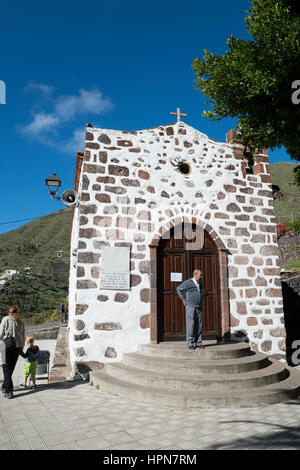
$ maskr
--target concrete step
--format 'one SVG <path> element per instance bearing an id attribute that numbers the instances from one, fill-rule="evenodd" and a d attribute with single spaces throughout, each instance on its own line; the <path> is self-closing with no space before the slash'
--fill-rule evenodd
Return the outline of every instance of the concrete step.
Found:
<path id="1" fill-rule="evenodd" d="M 265 354 L 259 353 L 239 358 L 221 359 L 206 359 L 203 354 L 195 355 L 191 354 L 191 359 L 180 359 L 161 357 L 155 357 L 140 353 L 127 353 L 123 355 L 123 364 L 140 369 L 143 369 L 174 376 L 195 377 L 205 375 L 228 374 L 236 374 L 246 372 L 253 370 L 258 370 L 268 366 L 271 362 Z"/>
<path id="2" fill-rule="evenodd" d="M 55 382 L 69 380 L 71 377 L 71 370 L 69 352 L 69 344 L 68 340 L 69 336 L 69 331 L 68 327 L 62 326 L 59 329 L 55 351 L 52 368 L 51 367 L 49 382 Z"/>
<path id="3" fill-rule="evenodd" d="M 256 354 L 250 349 L 249 344 L 244 342 L 227 343 L 218 345 L 214 343 L 205 342 L 205 349 L 201 350 L 197 348 L 194 350 L 189 350 L 185 342 L 163 342 L 158 344 L 146 344 L 138 346 L 138 352 L 139 352 L 148 356 L 181 359 L 190 359 L 194 358 L 205 359 L 221 359 L 236 358 L 248 356 Z"/>
<path id="4" fill-rule="evenodd" d="M 175 408 L 212 407 L 250 407 L 276 403 L 296 398 L 300 392 L 300 373 L 292 368 L 261 353 L 252 352 L 247 343 L 240 343 L 217 345 L 212 342 L 207 344 L 204 350 L 187 350 L 185 343 L 172 343 L 150 344 L 139 346 L 139 351 L 134 353 L 127 353 L 123 355 L 123 362 L 107 362 L 103 369 L 91 372 L 91 381 L 103 391 L 128 398 L 132 400 L 163 406 L 170 406 Z"/>
<path id="5" fill-rule="evenodd" d="M 135 384 L 139 384 L 148 387 L 164 388 L 170 391 L 187 391 L 194 392 L 206 390 L 240 390 L 263 386 L 284 380 L 289 376 L 289 373 L 282 363 L 272 361 L 269 366 L 259 370 L 254 370 L 246 373 L 209 375 L 196 376 L 177 376 L 171 369 L 169 375 L 129 366 L 122 363 L 107 363 L 105 366 L 105 372 L 112 377 Z"/>
<path id="6" fill-rule="evenodd" d="M 163 388 L 151 387 L 131 382 L 114 377 L 110 375 L 104 369 L 91 372 L 91 380 L 95 386 L 98 386 L 101 391 L 107 392 L 115 395 L 122 396 L 134 401 L 143 402 L 160 406 L 167 406 L 175 408 L 201 408 L 218 407 L 249 407 L 262 406 L 268 404 L 272 404 L 296 398 L 299 394 L 300 390 L 300 385 L 299 372 L 295 371 L 290 371 L 290 375 L 283 381 L 261 387 L 242 390 L 227 391 L 221 390 L 200 390 L 197 392 L 191 392 L 179 390 L 168 390 Z"/>

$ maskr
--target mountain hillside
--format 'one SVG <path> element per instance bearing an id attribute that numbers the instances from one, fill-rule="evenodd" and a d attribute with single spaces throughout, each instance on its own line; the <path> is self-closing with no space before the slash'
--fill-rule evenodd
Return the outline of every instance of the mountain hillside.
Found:
<path id="1" fill-rule="evenodd" d="M 0 275 L 7 269 L 18 270 L 21 275 L 8 280 L 6 284 L 0 289 L 0 316 L 5 315 L 10 304 L 18 304 L 22 310 L 22 314 L 28 323 L 48 320 L 55 311 L 60 300 L 65 300 L 68 294 L 69 261 L 70 257 L 69 236 L 71 213 L 71 208 L 66 208 L 28 223 L 15 230 L 0 235 Z M 62 250 L 61 259 L 57 255 L 57 250 Z"/>
<path id="2" fill-rule="evenodd" d="M 275 212 L 278 223 L 287 222 L 292 222 L 293 220 L 300 219 L 300 187 L 291 184 L 293 177 L 293 169 L 300 164 L 289 162 L 278 162 L 270 166 L 272 184 L 279 185 L 283 198 L 275 200 Z"/>
<path id="3" fill-rule="evenodd" d="M 26 224 L 15 230 L 0 235 L 0 273 L 5 269 L 16 269 L 21 270 L 28 266 L 38 273 L 49 272 L 51 263 L 58 261 L 56 250 L 63 250 L 63 257 L 69 259 L 69 237 L 71 210 L 67 208 L 37 219 Z"/>

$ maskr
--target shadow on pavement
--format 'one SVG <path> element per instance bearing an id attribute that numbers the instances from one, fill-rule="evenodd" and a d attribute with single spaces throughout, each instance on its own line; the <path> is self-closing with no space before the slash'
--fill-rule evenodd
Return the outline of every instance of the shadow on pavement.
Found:
<path id="1" fill-rule="evenodd" d="M 78 381 L 66 381 L 56 382 L 44 384 L 38 384 L 36 389 L 34 390 L 33 390 L 29 387 L 25 390 L 19 387 L 14 388 L 14 398 L 36 394 L 48 390 L 71 389 L 78 386 L 82 385 L 86 385 L 90 382 L 81 380 L 83 381 L 76 380 Z M 0 380 L 0 386 L 3 382 L 3 380 Z"/>
<path id="2" fill-rule="evenodd" d="M 234 435 L 234 424 L 247 424 L 251 425 L 256 424 L 258 427 L 256 433 L 243 438 L 233 439 L 226 442 L 211 444 L 209 447 L 210 450 L 227 449 L 255 449 L 262 450 L 278 448 L 279 449 L 294 449 L 300 441 L 300 426 L 292 426 L 277 424 L 271 422 L 244 420 L 237 420 L 233 421 L 220 421 L 220 423 L 233 424 L 232 432 Z M 262 426 L 268 426 L 274 430 L 268 431 L 259 432 L 259 427 Z M 288 404 L 300 404 L 292 402 Z"/>

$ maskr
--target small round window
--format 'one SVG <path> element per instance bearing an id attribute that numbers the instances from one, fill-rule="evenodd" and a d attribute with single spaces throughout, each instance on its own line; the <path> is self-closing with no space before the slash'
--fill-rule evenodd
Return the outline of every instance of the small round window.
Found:
<path id="1" fill-rule="evenodd" d="M 189 164 L 185 162 L 182 162 L 178 164 L 178 171 L 184 175 L 189 175 L 191 171 L 191 168 Z"/>

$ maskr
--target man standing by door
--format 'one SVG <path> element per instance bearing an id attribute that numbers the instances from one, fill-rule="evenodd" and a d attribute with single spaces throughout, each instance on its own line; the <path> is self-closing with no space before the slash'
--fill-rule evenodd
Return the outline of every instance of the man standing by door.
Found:
<path id="1" fill-rule="evenodd" d="M 177 293 L 184 304 L 186 309 L 186 338 L 188 349 L 194 349 L 197 347 L 204 350 L 202 343 L 202 316 L 201 303 L 203 290 L 200 282 L 201 272 L 198 268 L 193 271 L 193 277 L 185 281 L 177 287 Z"/>

